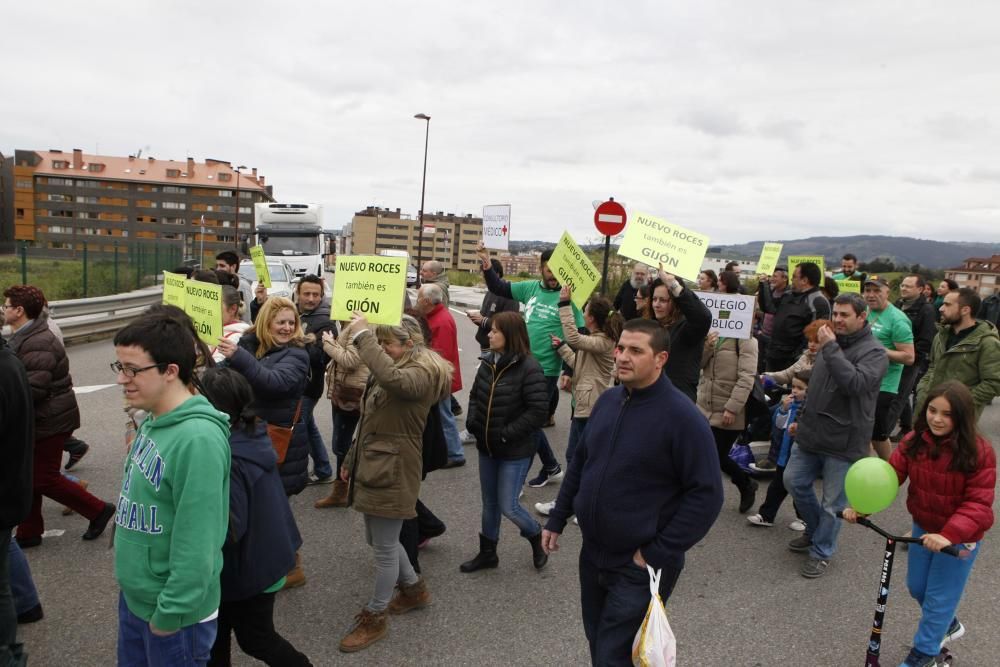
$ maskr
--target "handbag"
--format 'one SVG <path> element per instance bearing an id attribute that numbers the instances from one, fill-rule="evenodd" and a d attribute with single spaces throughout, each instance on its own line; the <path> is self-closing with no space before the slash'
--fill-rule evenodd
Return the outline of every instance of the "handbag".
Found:
<path id="1" fill-rule="evenodd" d="M 294 427 L 298 423 L 301 411 L 302 399 L 300 398 L 290 427 L 267 423 L 267 431 L 274 449 L 277 455 L 277 462 L 280 466 L 284 462 L 294 431 Z"/>

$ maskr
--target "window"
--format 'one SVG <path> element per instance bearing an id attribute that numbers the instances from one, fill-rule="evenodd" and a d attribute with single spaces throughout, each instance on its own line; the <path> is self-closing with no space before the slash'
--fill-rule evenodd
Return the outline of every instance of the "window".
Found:
<path id="1" fill-rule="evenodd" d="M 52 217 L 60 217 L 73 218 L 73 212 L 69 210 L 57 210 L 52 212 Z"/>
<path id="2" fill-rule="evenodd" d="M 72 250 L 74 245 L 70 243 L 60 242 L 52 242 L 48 245 L 51 249 L 55 249 Z"/>
<path id="3" fill-rule="evenodd" d="M 219 234 L 221 235 L 217 235 L 216 240 L 219 242 L 234 243 L 236 239 L 234 235 L 223 235 Z"/>
<path id="4" fill-rule="evenodd" d="M 21 189 L 28 189 L 32 188 L 32 181 L 29 179 L 16 179 L 15 187 Z"/>
<path id="5" fill-rule="evenodd" d="M 231 180 L 232 178 L 232 174 L 228 173 L 219 173 L 218 176 L 218 180 L 221 182 L 227 182 Z"/>
<path id="6" fill-rule="evenodd" d="M 163 201 L 162 204 L 162 208 L 167 209 L 186 209 L 186 203 L 182 202 L 170 201 Z"/>
<path id="7" fill-rule="evenodd" d="M 92 179 L 88 179 L 86 180 L 76 180 L 75 183 L 77 187 L 82 187 L 95 188 L 100 187 L 100 182 Z"/>
<path id="8" fill-rule="evenodd" d="M 78 203 L 94 204 L 98 203 L 98 198 L 95 196 L 87 196 L 77 195 L 75 201 Z"/>
<path id="9" fill-rule="evenodd" d="M 239 195 L 240 199 L 252 199 L 253 195 L 253 193 L 249 191 L 241 191 Z"/>
<path id="10" fill-rule="evenodd" d="M 251 229 L 251 223 L 247 222 L 240 222 L 239 225 L 239 229 L 242 230 L 247 230 Z"/>
<path id="11" fill-rule="evenodd" d="M 50 201 L 70 202 L 74 199 L 69 195 L 58 194 L 47 194 L 47 200 Z"/>
<path id="12" fill-rule="evenodd" d="M 246 214 L 250 214 L 252 210 L 251 207 L 244 206 L 240 206 L 239 208 L 239 212 L 242 213 Z"/>
<path id="13" fill-rule="evenodd" d="M 104 170 L 105 166 L 103 163 L 89 163 L 87 166 L 87 170 L 91 172 L 100 172 Z"/>
<path id="14" fill-rule="evenodd" d="M 52 164 L 54 169 L 66 169 L 69 165 L 68 161 L 62 160 L 54 160 Z"/>
<path id="15" fill-rule="evenodd" d="M 86 227 L 80 227 L 77 232 L 84 235 L 99 235 L 102 231 L 98 228 Z"/>
<path id="16" fill-rule="evenodd" d="M 165 193 L 182 194 L 186 194 L 188 188 L 181 186 L 163 186 L 163 192 Z"/>
<path id="17" fill-rule="evenodd" d="M 81 211 L 77 213 L 77 218 L 92 219 L 99 219 L 99 214 L 95 212 L 87 212 Z"/>
<path id="18" fill-rule="evenodd" d="M 47 229 L 48 233 L 72 234 L 72 228 L 68 226 L 54 225 L 50 225 Z"/>
<path id="19" fill-rule="evenodd" d="M 187 221 L 183 218 L 178 217 L 176 218 L 163 218 L 163 224 L 180 225 L 185 225 Z"/>
<path id="20" fill-rule="evenodd" d="M 68 178 L 61 178 L 51 177 L 46 180 L 49 185 L 64 186 L 73 186 L 73 180 Z"/>
<path id="21" fill-rule="evenodd" d="M 180 176 L 180 169 L 170 168 L 166 170 L 166 176 L 169 177 L 175 178 Z"/>
<path id="22" fill-rule="evenodd" d="M 23 208 L 17 208 L 16 211 L 16 219 L 23 219 L 25 216 L 25 212 Z"/>
<path id="23" fill-rule="evenodd" d="M 231 190 L 218 190 L 217 195 L 219 197 L 233 197 L 233 191 Z"/>
<path id="24" fill-rule="evenodd" d="M 161 233 L 160 238 L 168 240 L 176 240 L 180 238 L 180 234 L 175 233 L 164 232 L 166 233 Z"/>

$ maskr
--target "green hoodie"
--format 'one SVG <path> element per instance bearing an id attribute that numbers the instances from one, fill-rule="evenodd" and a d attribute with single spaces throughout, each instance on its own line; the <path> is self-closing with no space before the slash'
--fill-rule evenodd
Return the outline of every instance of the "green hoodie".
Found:
<path id="1" fill-rule="evenodd" d="M 124 465 L 122 486 L 115 518 L 115 574 L 131 612 L 162 630 L 172 631 L 198 623 L 217 611 L 220 600 L 220 574 L 223 562 L 222 548 L 228 525 L 230 459 L 228 418 L 201 396 L 194 396 L 164 415 L 147 417 L 139 428 Z"/>

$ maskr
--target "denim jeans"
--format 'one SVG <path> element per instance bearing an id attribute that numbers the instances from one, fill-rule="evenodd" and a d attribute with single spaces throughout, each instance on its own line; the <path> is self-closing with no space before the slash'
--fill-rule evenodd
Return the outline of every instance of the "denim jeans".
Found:
<path id="1" fill-rule="evenodd" d="M 331 477 L 334 473 L 321 434 L 317 426 L 314 415 L 314 410 L 318 400 L 303 395 L 302 400 L 302 415 L 306 427 L 310 450 L 310 455 L 313 460 L 313 469 L 316 476 L 322 478 Z"/>
<path id="2" fill-rule="evenodd" d="M 9 559 L 9 577 L 10 587 L 13 595 L 15 608 L 18 615 L 25 613 L 39 604 L 39 599 L 28 562 L 19 546 L 15 540 L 10 540 L 8 549 Z"/>
<path id="3" fill-rule="evenodd" d="M 447 444 L 448 456 L 449 461 L 456 461 L 465 459 L 462 443 L 458 433 L 456 422 L 451 407 L 451 396 L 449 395 L 439 401 L 439 411 L 441 416 L 443 433 Z"/>
<path id="4" fill-rule="evenodd" d="M 582 550 L 579 561 L 582 617 L 585 633 L 589 644 L 592 664 L 596 666 L 632 666 L 631 653 L 633 641 L 643 621 L 650 601 L 649 576 L 648 571 L 632 562 L 615 567 L 599 568 Z M 661 574 L 659 594 L 665 605 L 681 571 L 665 567 Z"/>
<path id="5" fill-rule="evenodd" d="M 538 441 L 537 453 L 541 461 L 544 470 L 552 471 L 559 467 L 559 463 L 552 449 L 545 433 L 542 429 L 539 429 L 536 436 Z M 558 376 L 546 376 L 546 390 L 550 398 L 550 404 L 551 406 L 553 394 L 558 400 Z"/>
<path id="6" fill-rule="evenodd" d="M 518 497 L 527 475 L 531 461 L 530 457 L 508 460 L 495 459 L 480 452 L 479 457 L 479 471 L 482 501 L 482 520 L 481 531 L 484 536 L 494 541 L 499 541 L 501 514 L 518 526 L 522 537 L 532 537 L 540 533 L 542 526 L 520 505 Z"/>
<path id="7" fill-rule="evenodd" d="M 333 434 L 331 446 L 336 458 L 338 474 L 350 449 L 354 433 L 360 418 L 360 413 L 342 410 L 334 406 L 332 410 Z"/>
<path id="8" fill-rule="evenodd" d="M 804 452 L 797 443 L 792 445 L 790 457 L 784 472 L 784 482 L 793 497 L 797 510 L 807 525 L 805 535 L 813 541 L 810 551 L 812 557 L 828 561 L 836 551 L 837 539 L 842 521 L 836 518 L 836 513 L 846 507 L 846 496 L 844 488 L 844 480 L 851 463 L 835 457 Z M 822 505 L 814 492 L 814 482 L 822 473 Z"/>
<path id="9" fill-rule="evenodd" d="M 585 417 L 581 418 L 572 417 L 568 444 L 566 454 L 567 468 L 570 464 L 589 418 Z"/>
<path id="10" fill-rule="evenodd" d="M 935 655 L 940 651 L 941 644 L 950 624 L 953 620 L 974 562 L 980 551 L 981 542 L 976 544 L 967 558 L 962 559 L 941 553 L 934 553 L 917 544 L 910 545 L 908 557 L 907 586 L 911 595 L 921 606 L 921 616 L 913 642 L 914 648 L 926 654 Z M 919 537 L 927 531 L 914 522 L 912 530 L 913 537 Z"/>
<path id="11" fill-rule="evenodd" d="M 117 651 L 118 667 L 193 667 L 207 665 L 217 632 L 217 619 L 187 626 L 166 637 L 158 637 L 151 632 L 148 622 L 135 615 L 128 609 L 123 594 L 119 594 L 119 630 Z"/>
<path id="12" fill-rule="evenodd" d="M 10 528 L 0 528 L 0 665 L 17 664 L 14 660 L 15 656 L 22 656 L 22 646 L 16 642 L 17 628 L 17 615 L 10 585 L 9 552 L 7 543 L 12 541 Z"/>

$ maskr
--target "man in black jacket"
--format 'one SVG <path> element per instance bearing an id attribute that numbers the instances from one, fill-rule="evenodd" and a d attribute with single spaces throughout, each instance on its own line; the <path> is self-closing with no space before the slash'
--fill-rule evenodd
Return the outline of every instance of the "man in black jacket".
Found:
<path id="1" fill-rule="evenodd" d="M 793 273 L 791 294 L 787 291 L 778 303 L 773 298 L 767 276 L 760 276 L 758 290 L 761 309 L 766 313 L 773 314 L 772 335 L 768 345 L 765 370 L 769 372 L 783 370 L 793 365 L 800 355 L 806 344 L 804 328 L 815 319 L 829 319 L 831 314 L 830 304 L 820 290 L 823 277 L 816 263 L 806 262 L 797 265 Z"/>
<path id="2" fill-rule="evenodd" d="M 315 335 L 315 340 L 306 347 L 310 360 L 310 374 L 308 383 L 302 398 L 302 414 L 307 428 L 310 450 L 310 455 L 313 460 L 313 471 L 309 479 L 309 484 L 323 484 L 332 483 L 335 477 L 322 436 L 315 422 L 314 409 L 325 390 L 324 377 L 326 366 L 329 360 L 322 347 L 322 336 L 325 331 L 331 331 L 335 336 L 337 332 L 335 322 L 330 319 L 330 301 L 324 298 L 324 281 L 317 276 L 311 274 L 303 277 L 296 288 L 299 313 L 305 333 Z"/>
<path id="3" fill-rule="evenodd" d="M 640 315 L 636 310 L 635 298 L 638 290 L 641 286 L 646 285 L 650 282 L 650 269 L 646 264 L 636 262 L 633 266 L 630 278 L 623 283 L 613 301 L 614 309 L 620 313 L 625 321 L 632 319 Z"/>
<path id="4" fill-rule="evenodd" d="M 32 504 L 32 472 L 34 429 L 33 401 L 25 367 L 0 337 L 0 433 L 4 434 L 0 442 L 0 665 L 22 664 L 19 660 L 26 659 L 20 645 L 16 642 L 17 616 L 11 590 L 8 552 L 12 529 L 27 517 Z"/>
<path id="5" fill-rule="evenodd" d="M 712 432 L 697 408 L 661 373 L 669 355 L 670 338 L 667 331 L 653 321 L 637 319 L 626 323 L 615 352 L 619 385 L 604 392 L 596 402 L 542 536 L 543 547 L 550 553 L 558 549 L 558 539 L 569 517 L 576 514 L 584 540 L 579 561 L 583 623 L 594 665 L 631 665 L 631 646 L 650 602 L 648 566 L 661 570 L 659 595 L 666 602 L 684 565 L 685 553 L 705 536 L 716 519 L 723 503 L 723 486 Z M 651 414 L 669 418 L 650 419 Z"/>
<path id="6" fill-rule="evenodd" d="M 922 294 L 925 283 L 924 278 L 914 273 L 903 278 L 900 284 L 900 297 L 894 305 L 903 311 L 911 321 L 915 350 L 915 360 L 912 365 L 904 366 L 897 394 L 890 411 L 890 424 L 899 421 L 899 433 L 894 439 L 900 438 L 912 429 L 912 402 L 917 384 L 927 368 L 931 346 L 937 331 L 937 313 L 932 305 Z"/>

